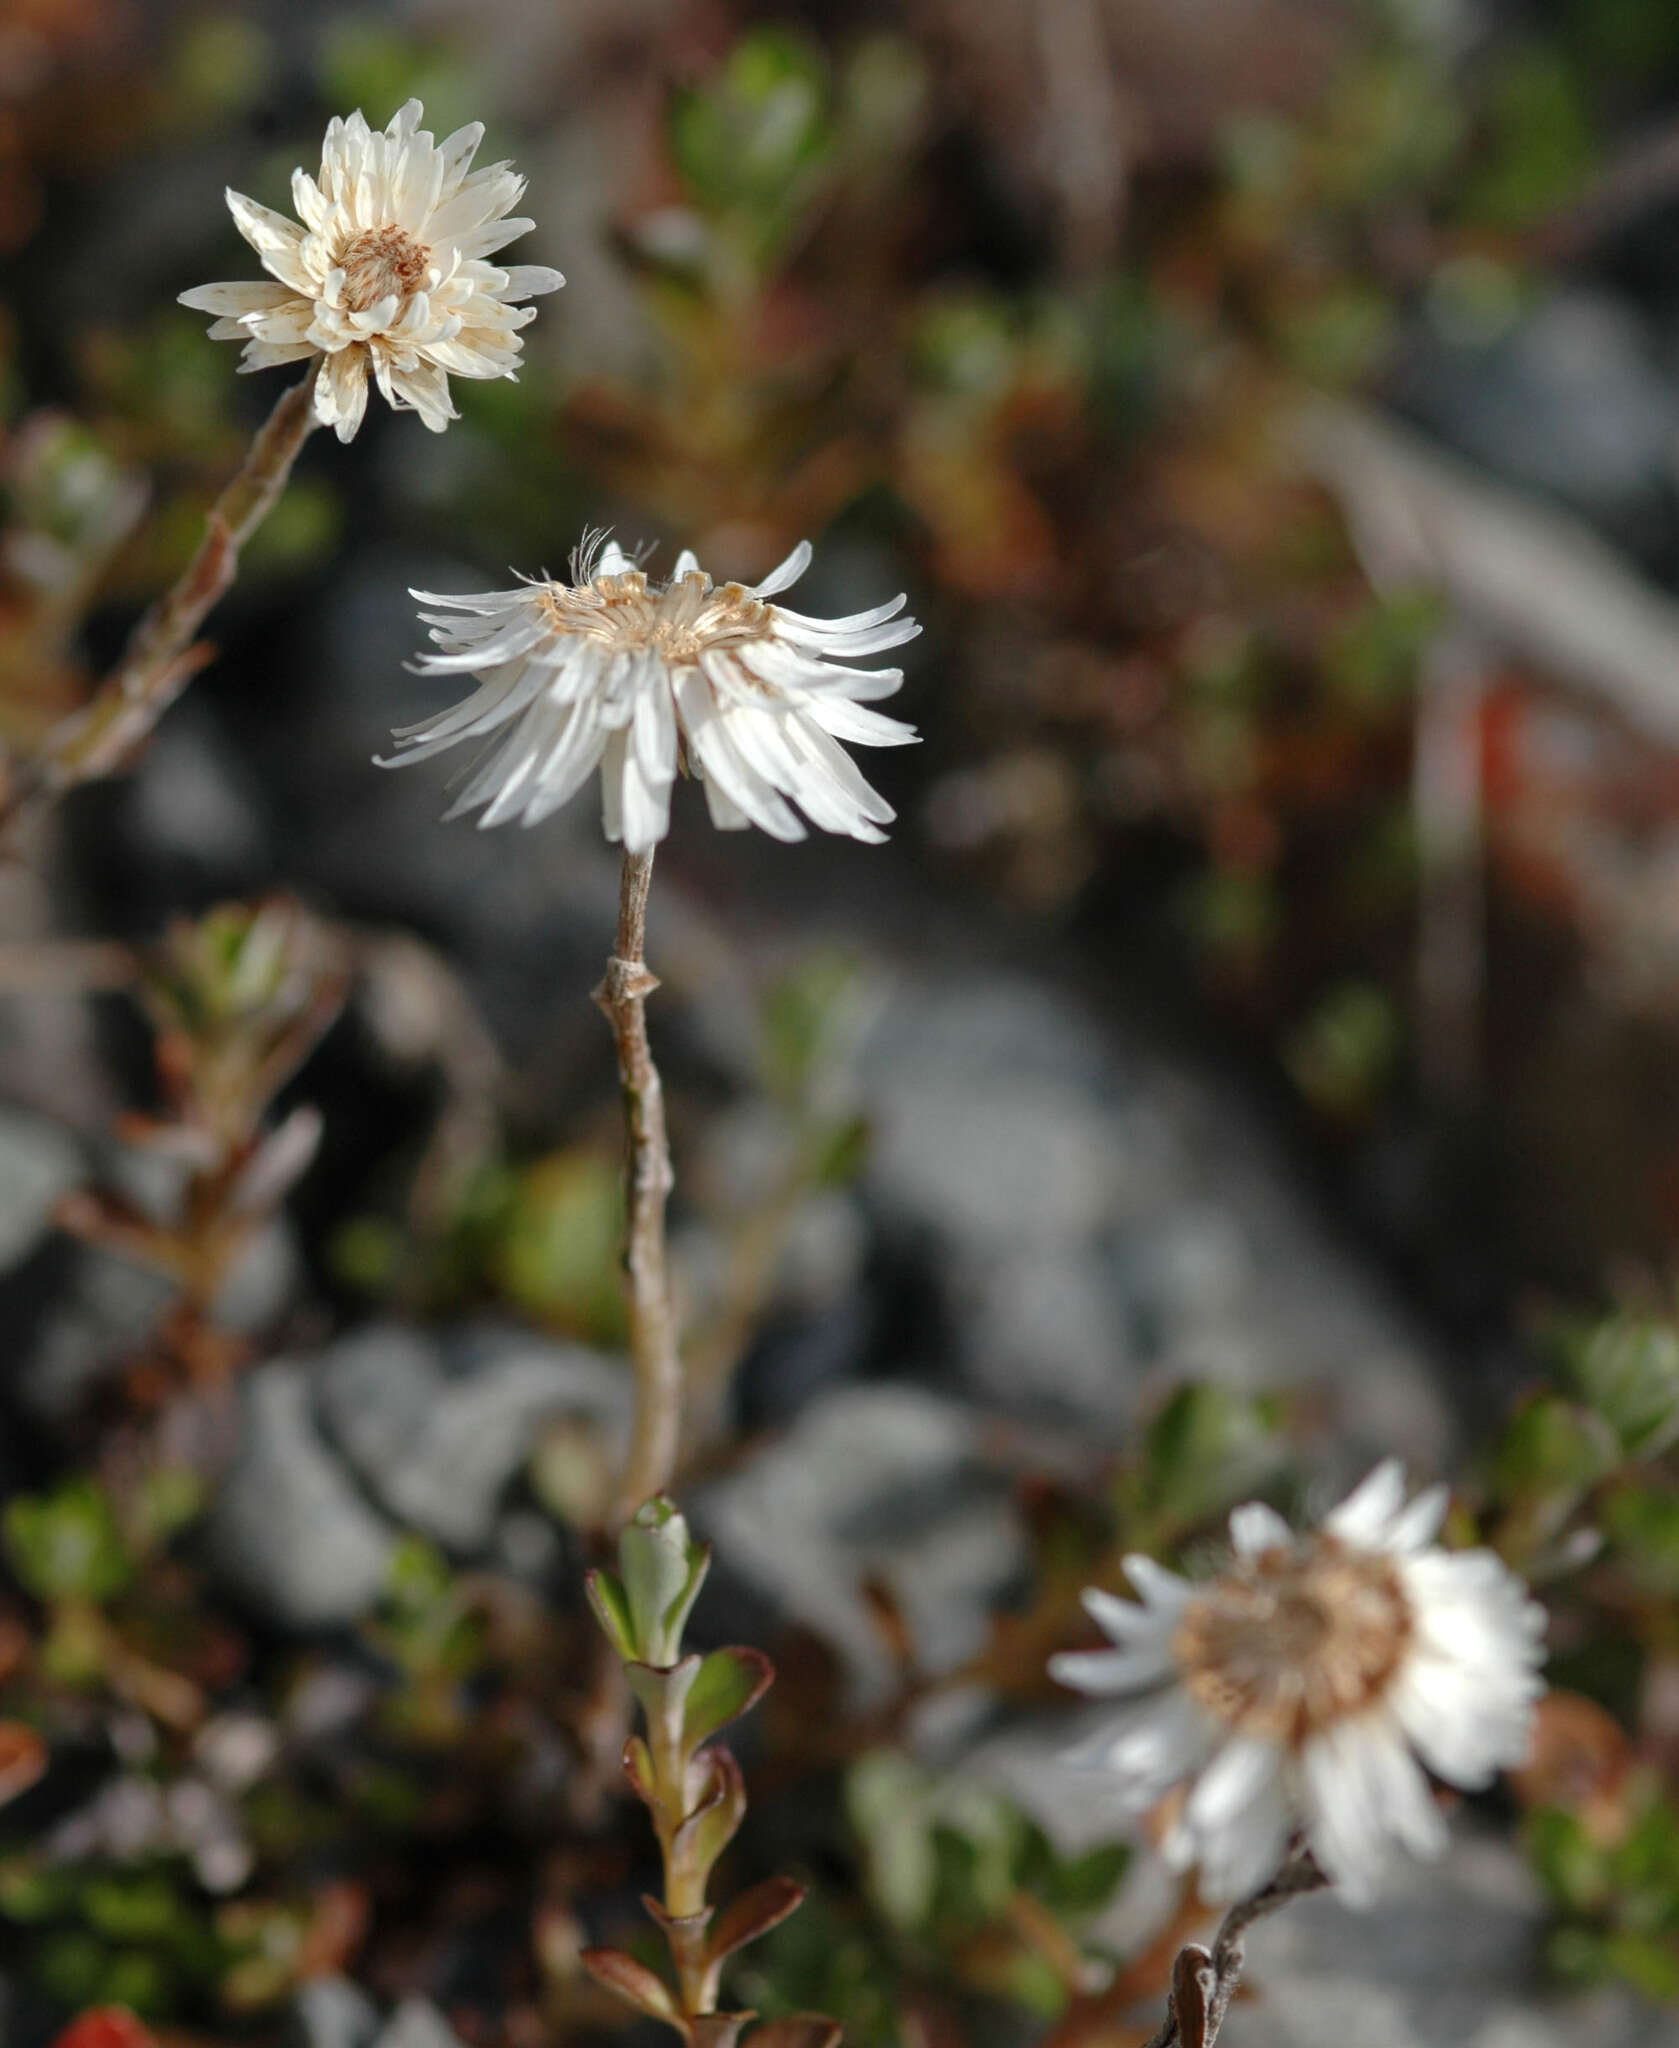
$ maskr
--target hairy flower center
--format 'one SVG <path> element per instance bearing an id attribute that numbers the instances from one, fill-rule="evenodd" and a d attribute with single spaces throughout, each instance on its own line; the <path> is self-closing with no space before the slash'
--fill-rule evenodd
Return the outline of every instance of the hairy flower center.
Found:
<path id="1" fill-rule="evenodd" d="M 398 227 L 389 225 L 360 231 L 346 245 L 338 262 L 345 275 L 343 302 L 346 311 L 363 312 L 392 295 L 404 302 L 424 279 L 430 260 L 429 251 Z"/>
<path id="2" fill-rule="evenodd" d="M 1339 1718 L 1358 1713 L 1380 1696 L 1404 1657 L 1413 1626 L 1410 1604 L 1394 1565 L 1387 1558 L 1351 1551 L 1326 1534 L 1296 1546 L 1278 1546 L 1244 1559 L 1188 1602 L 1173 1634 L 1172 1649 L 1187 1691 L 1205 1710 L 1243 1734 L 1272 1741 L 1297 1743 Z"/>
<path id="3" fill-rule="evenodd" d="M 603 575 L 576 589 L 550 583 L 541 590 L 539 602 L 555 630 L 595 639 L 618 651 L 654 651 L 671 667 L 691 665 L 707 650 L 734 647 L 769 638 L 773 632 L 772 609 L 733 583 L 709 591 L 702 576 L 691 573 L 665 589 L 650 588 L 642 570 Z"/>

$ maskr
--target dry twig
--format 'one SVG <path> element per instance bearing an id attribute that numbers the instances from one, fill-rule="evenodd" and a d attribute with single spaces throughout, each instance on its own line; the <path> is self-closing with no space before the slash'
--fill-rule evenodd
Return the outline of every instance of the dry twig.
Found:
<path id="1" fill-rule="evenodd" d="M 1213 2048 L 1245 1965 L 1244 1935 L 1255 1922 L 1279 1910 L 1294 1898 L 1325 1887 L 1329 1882 L 1308 1847 L 1298 1843 L 1275 1877 L 1228 1909 L 1210 1950 L 1199 1944 L 1187 1944 L 1174 1962 L 1167 2016 L 1145 2048 Z"/>
<path id="2" fill-rule="evenodd" d="M 665 1124 L 662 1084 L 649 1048 L 644 1001 L 659 985 L 644 959 L 646 911 L 654 854 L 624 853 L 615 951 L 594 997 L 614 1032 L 626 1119 L 626 1222 L 625 1255 L 635 1406 L 630 1449 L 619 1492 L 614 1521 L 627 1522 L 643 1501 L 666 1490 L 675 1466 L 681 1427 L 683 1386 L 665 1245 L 665 1206 L 673 1181 Z"/>
<path id="3" fill-rule="evenodd" d="M 71 787 L 118 772 L 125 767 L 187 682 L 212 658 L 212 648 L 193 639 L 206 616 L 234 582 L 242 549 L 282 494 L 299 451 L 315 423 L 312 399 L 319 358 L 302 380 L 283 394 L 254 440 L 240 469 L 209 510 L 203 540 L 179 580 L 139 619 L 120 658 L 88 704 L 53 728 L 34 761 L 10 768 L 0 800 L 0 837 L 11 838 L 25 822 L 42 814 Z"/>

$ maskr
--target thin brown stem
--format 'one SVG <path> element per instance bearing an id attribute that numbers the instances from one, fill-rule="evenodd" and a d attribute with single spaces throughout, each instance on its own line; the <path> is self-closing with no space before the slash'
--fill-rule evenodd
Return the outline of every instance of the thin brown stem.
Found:
<path id="1" fill-rule="evenodd" d="M 644 1000 L 659 985 L 644 959 L 646 907 L 653 865 L 653 852 L 623 856 L 616 945 L 594 998 L 614 1031 L 626 1124 L 626 1226 L 624 1254 L 635 1399 L 631 1444 L 615 1508 L 615 1523 L 627 1522 L 644 1500 L 667 1489 L 675 1466 L 682 1418 L 683 1384 L 665 1246 L 665 1206 L 673 1181 L 666 1132 L 662 1084 L 649 1050 Z"/>
<path id="2" fill-rule="evenodd" d="M 1308 1847 L 1298 1839 L 1289 1857 L 1269 1881 L 1228 1909 L 1210 1951 L 1198 1944 L 1185 1945 L 1174 1962 L 1167 2016 L 1145 2048 L 1213 2048 L 1245 1964 L 1245 1934 L 1255 1922 L 1277 1911 L 1297 1897 L 1323 1888 L 1330 1882 Z"/>
<path id="3" fill-rule="evenodd" d="M 241 468 L 210 509 L 203 539 L 180 579 L 139 619 L 120 658 L 87 705 L 54 727 L 33 762 L 12 768 L 0 797 L 0 836 L 10 837 L 22 824 L 46 811 L 65 791 L 81 783 L 117 773 L 125 767 L 189 679 L 211 658 L 212 649 L 194 642 L 200 624 L 236 578 L 241 550 L 282 494 L 299 451 L 315 423 L 313 396 L 319 358 L 300 382 L 284 392 L 253 441 Z"/>

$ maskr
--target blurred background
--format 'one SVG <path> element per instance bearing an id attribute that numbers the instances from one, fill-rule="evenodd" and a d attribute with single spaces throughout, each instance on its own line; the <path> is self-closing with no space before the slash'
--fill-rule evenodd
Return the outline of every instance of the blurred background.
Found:
<path id="1" fill-rule="evenodd" d="M 459 383 L 444 436 L 377 404 L 352 447 L 316 435 L 215 619 L 218 655 L 159 726 L 131 775 L 74 792 L 0 880 L 0 1403 L 26 1791 L 0 1866 L 0 1941 L 26 2039 L 92 2001 L 198 2026 L 265 2026 L 300 1984 L 436 1999 L 470 2040 L 603 2024 L 575 1985 L 575 1896 L 632 1879 L 592 1848 L 585 1745 L 535 1706 L 573 1682 L 508 1607 L 554 1603 L 597 1511 L 623 1405 L 616 1111 L 609 1037 L 589 1003 L 617 890 L 590 795 L 532 834 L 440 825 L 446 766 L 386 776 L 370 764 L 438 693 L 404 668 L 422 638 L 408 589 L 499 587 L 509 567 L 562 573 L 585 526 L 762 575 L 802 537 L 817 547 L 798 604 L 839 613 L 906 589 L 925 630 L 895 709 L 925 742 L 863 763 L 901 821 L 887 849 L 715 834 L 693 791 L 659 853 L 652 1027 L 673 1099 L 698 1522 L 719 1545 L 715 1627 L 774 1642 L 794 1708 L 865 1702 L 855 1742 L 902 1739 L 918 1690 L 957 1675 L 1047 1708 L 1041 1658 L 1073 1638 L 1070 1572 L 1118 1530 L 1169 1547 L 1260 1483 L 1312 1497 L 1399 1447 L 1420 1467 L 1489 1473 L 1478 1510 L 1530 1564 L 1580 1504 L 1625 1548 L 1561 1643 L 1581 1709 L 1566 1772 L 1525 1795 L 1575 1978 L 1679 1996 L 1679 1820 L 1651 1793 L 1637 1872 L 1580 1876 L 1627 1839 L 1631 1736 L 1657 1781 L 1679 1751 L 1679 1491 L 1626 1461 L 1666 1451 L 1679 1342 L 1668 1320 L 1679 1223 L 1679 8 L 1663 0 L 0 0 L 0 742 L 26 759 L 178 569 L 287 372 L 234 377 L 235 354 L 174 302 L 194 283 L 256 274 L 222 202 L 227 185 L 285 209 L 291 169 L 356 105 L 380 126 L 412 94 L 438 135 L 480 118 L 530 182 L 518 259 L 566 273 L 527 335 L 518 383 Z M 1019 1929 L 913 1888 L 894 1814 L 966 1841 L 1075 1921 L 1118 1880 L 955 1816 L 903 1760 L 773 1824 L 833 1882 L 836 1918 L 748 1987 L 765 2009 L 847 2000 L 853 2039 L 916 2045 L 997 1988 L 1060 2014 L 1083 1994 Z M 1094 1853 L 1043 1787 L 1050 1735 L 1004 1738 L 982 1714 L 922 1732 Z M 1502 1962 L 1462 1963 L 1503 1999 L 1527 1982 L 1526 1919 Z M 298 2006 L 312 2048 L 372 2023 Z M 190 1757 L 204 1839 L 165 1811 Z M 454 1757 L 456 1803 L 435 1812 L 437 1755 Z"/>

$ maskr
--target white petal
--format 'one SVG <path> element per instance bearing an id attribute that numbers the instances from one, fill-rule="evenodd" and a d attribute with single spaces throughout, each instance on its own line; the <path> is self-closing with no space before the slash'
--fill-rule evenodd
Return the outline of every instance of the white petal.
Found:
<path id="1" fill-rule="evenodd" d="M 1407 1553 L 1419 1551 L 1432 1542 L 1444 1521 L 1450 1498 L 1449 1489 L 1443 1484 L 1436 1484 L 1422 1492 L 1393 1519 L 1388 1533 L 1386 1547 L 1394 1552 Z"/>
<path id="2" fill-rule="evenodd" d="M 307 302 L 288 285 L 266 279 L 207 284 L 179 294 L 178 303 L 192 309 L 237 320 L 252 314 Z"/>
<path id="3" fill-rule="evenodd" d="M 342 443 L 349 443 L 364 417 L 367 400 L 367 364 L 365 351 L 352 347 L 326 357 L 315 387 L 315 410 L 322 424 L 331 426 Z"/>
<path id="4" fill-rule="evenodd" d="M 1267 1782 L 1278 1775 L 1280 1767 L 1279 1752 L 1274 1744 L 1240 1736 L 1231 1738 L 1202 1771 L 1185 1806 L 1185 1819 L 1197 1833 L 1210 1833 L 1226 1825 L 1253 1802 Z"/>
<path id="5" fill-rule="evenodd" d="M 1381 1815 L 1353 1724 L 1335 1724 L 1307 1741 L 1300 1762 L 1308 1812 L 1308 1831 L 1314 1853 L 1349 1905 L 1368 1905 L 1379 1888 L 1388 1856 Z"/>
<path id="6" fill-rule="evenodd" d="M 762 600 L 790 587 L 800 579 L 809 567 L 813 552 L 809 542 L 802 540 L 783 561 L 755 586 L 750 586 L 751 593 Z"/>
<path id="7" fill-rule="evenodd" d="M 540 265 L 517 265 L 506 268 L 506 282 L 496 289 L 495 297 L 506 300 L 519 300 L 547 294 L 562 288 L 565 282 L 563 275 L 555 269 Z"/>
<path id="8" fill-rule="evenodd" d="M 264 267 L 283 283 L 311 296 L 317 284 L 300 256 L 304 231 L 298 224 L 229 188 L 225 198 L 239 232 L 261 257 Z"/>
<path id="9" fill-rule="evenodd" d="M 1158 1565 L 1153 1559 L 1141 1554 L 1129 1554 L 1123 1560 L 1125 1573 L 1147 1605 L 1176 1614 L 1190 1598 L 1194 1590 L 1190 1582 Z"/>
<path id="10" fill-rule="evenodd" d="M 1081 1595 L 1081 1603 L 1094 1621 L 1116 1642 L 1130 1645 L 1143 1636 L 1154 1638 L 1170 1627 L 1158 1609 L 1137 1601 L 1125 1599 L 1099 1588 L 1086 1588 Z"/>
<path id="11" fill-rule="evenodd" d="M 1253 1893 L 1282 1866 L 1297 1820 L 1279 1758 L 1273 1757 L 1274 1769 L 1261 1780 L 1251 1800 L 1217 1827 L 1193 1837 L 1200 1869 L 1197 1888 L 1208 1901 L 1220 1903 Z"/>
<path id="12" fill-rule="evenodd" d="M 1325 1517 L 1324 1527 L 1345 1541 L 1369 1548 L 1382 1548 L 1391 1522 L 1404 1505 L 1405 1484 L 1403 1467 L 1399 1460 L 1391 1457 L 1379 1463 L 1360 1485 L 1336 1508 Z"/>
<path id="13" fill-rule="evenodd" d="M 1292 1547 L 1295 1539 L 1289 1524 L 1273 1509 L 1264 1503 L 1250 1503 L 1232 1510 L 1229 1521 L 1231 1543 L 1238 1556 L 1253 1556 L 1270 1549 Z"/>
<path id="14" fill-rule="evenodd" d="M 1175 1668 L 1168 1644 L 1163 1642 L 1128 1650 L 1058 1653 L 1049 1659 L 1048 1672 L 1058 1683 L 1091 1696 L 1121 1695 L 1151 1686 L 1172 1674 Z"/>

